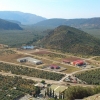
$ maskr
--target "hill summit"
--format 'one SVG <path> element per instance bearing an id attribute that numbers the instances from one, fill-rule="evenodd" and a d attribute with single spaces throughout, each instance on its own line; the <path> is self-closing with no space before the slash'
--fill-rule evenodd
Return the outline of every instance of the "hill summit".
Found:
<path id="1" fill-rule="evenodd" d="M 75 28 L 63 25 L 61 26 L 60 26 L 54 29 L 53 31 L 49 32 L 47 36 L 45 37 L 40 41 L 39 40 L 39 44 L 45 47 L 46 48 L 52 49 L 59 50 L 63 52 L 65 52 L 77 54 L 92 55 L 100 55 L 100 48 L 99 43 L 100 45 L 100 40 L 95 38 L 87 33 L 86 33 L 83 31 L 81 31 Z"/>

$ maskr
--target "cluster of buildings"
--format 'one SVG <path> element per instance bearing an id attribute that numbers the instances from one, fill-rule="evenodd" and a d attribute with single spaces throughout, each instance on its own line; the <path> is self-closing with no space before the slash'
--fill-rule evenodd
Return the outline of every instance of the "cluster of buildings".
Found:
<path id="1" fill-rule="evenodd" d="M 19 62 L 28 62 L 38 65 L 44 63 L 40 60 L 29 57 L 23 57 L 25 58 L 20 58 L 16 60 Z"/>
<path id="2" fill-rule="evenodd" d="M 65 78 L 65 81 L 68 82 L 77 83 L 77 78 L 72 76 L 67 76 L 69 77 Z"/>
<path id="3" fill-rule="evenodd" d="M 72 64 L 75 66 L 81 66 L 85 64 L 85 61 L 81 60 L 75 60 L 77 61 L 73 61 Z"/>
<path id="4" fill-rule="evenodd" d="M 68 76 L 68 77 L 64 79 L 64 81 L 74 83 L 82 83 L 86 84 L 86 82 L 84 82 L 78 79 L 77 77 L 73 76 Z"/>
<path id="5" fill-rule="evenodd" d="M 76 66 L 81 66 L 86 64 L 87 63 L 83 60 L 76 60 L 71 62 L 67 60 L 63 60 L 63 63 L 70 64 Z"/>

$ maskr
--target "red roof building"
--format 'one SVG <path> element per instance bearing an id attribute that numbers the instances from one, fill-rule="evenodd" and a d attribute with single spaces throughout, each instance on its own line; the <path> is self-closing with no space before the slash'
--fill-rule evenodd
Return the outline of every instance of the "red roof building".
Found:
<path id="1" fill-rule="evenodd" d="M 65 59 L 65 60 L 62 61 L 65 63 L 71 64 L 70 63 L 70 61 L 69 61 Z"/>
<path id="2" fill-rule="evenodd" d="M 50 68 L 53 69 L 60 69 L 60 67 L 56 65 L 51 65 Z"/>
<path id="3" fill-rule="evenodd" d="M 73 62 L 73 65 L 79 65 L 80 66 L 84 64 L 85 62 L 82 60 L 77 60 Z"/>

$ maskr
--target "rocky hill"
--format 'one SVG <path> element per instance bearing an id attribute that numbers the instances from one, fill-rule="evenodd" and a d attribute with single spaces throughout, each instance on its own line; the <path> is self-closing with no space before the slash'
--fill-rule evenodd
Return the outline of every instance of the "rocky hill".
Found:
<path id="1" fill-rule="evenodd" d="M 63 52 L 67 52 L 77 54 L 92 55 L 100 55 L 100 40 L 96 38 L 95 38 L 87 33 L 86 33 L 75 28 L 63 25 L 61 26 L 60 26 L 56 28 L 52 31 L 49 32 L 47 36 L 42 39 L 43 40 L 38 41 L 38 44 L 44 46 L 46 48 L 59 50 Z"/>

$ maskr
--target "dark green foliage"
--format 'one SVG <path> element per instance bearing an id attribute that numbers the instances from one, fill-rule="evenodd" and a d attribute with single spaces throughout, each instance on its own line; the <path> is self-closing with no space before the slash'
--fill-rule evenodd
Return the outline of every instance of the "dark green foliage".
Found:
<path id="1" fill-rule="evenodd" d="M 86 88 L 78 86 L 74 87 L 69 87 L 65 92 L 65 98 L 67 98 L 67 100 L 81 99 L 85 97 L 89 96 L 93 94 L 93 92 L 92 88 Z"/>
<path id="2" fill-rule="evenodd" d="M 45 80 L 42 80 L 41 83 L 45 84 Z"/>
<path id="3" fill-rule="evenodd" d="M 72 87 L 68 87 L 70 88 L 66 89 L 65 94 L 66 95 L 64 95 L 66 99 L 64 100 L 69 100 L 82 99 L 89 96 L 100 93 L 100 86 L 94 87 L 84 87 L 78 86 L 74 86 Z"/>
<path id="4" fill-rule="evenodd" d="M 49 35 L 48 35 L 40 41 L 37 43 L 40 44 L 47 48 L 52 49 L 61 50 L 59 51 L 65 52 L 77 54 L 92 55 L 100 55 L 100 48 L 99 43 L 100 45 L 100 40 L 84 32 L 74 28 L 66 26 L 59 26 L 59 27 L 49 33 Z"/>
<path id="5" fill-rule="evenodd" d="M 35 97 L 39 96 L 40 92 L 40 88 L 39 87 L 35 87 L 34 89 L 35 93 L 34 91 L 34 97 Z"/>
<path id="6" fill-rule="evenodd" d="M 0 20 L 0 29 L 3 30 L 22 30 L 22 29 L 18 24 L 14 23 L 1 19 Z"/>
<path id="7" fill-rule="evenodd" d="M 59 80 L 65 75 L 61 74 L 60 74 L 52 72 L 45 71 L 32 68 L 25 67 L 21 66 L 10 65 L 8 64 L 0 63 L 0 71 L 2 71 L 2 70 L 6 72 L 12 71 L 11 72 L 12 74 L 23 75 L 25 75 L 34 77 L 47 79 L 54 80 Z"/>
<path id="8" fill-rule="evenodd" d="M 42 29 L 37 27 L 22 26 L 24 30 L 1 30 L 0 33 L 0 43 L 10 45 L 8 46 L 15 47 L 20 47 L 24 44 L 30 45 L 30 44 L 35 45 L 37 44 L 33 43 L 40 39 L 47 34 L 42 34 L 43 30 L 44 30 L 46 29 Z"/>
<path id="9" fill-rule="evenodd" d="M 76 78 L 77 77 L 82 80 L 88 83 L 88 84 L 99 85 L 100 85 L 100 69 L 94 69 L 96 70 L 87 71 L 80 74 L 76 74 Z"/>
<path id="10" fill-rule="evenodd" d="M 100 93 L 100 86 L 94 87 L 86 87 L 76 86 L 73 86 L 69 87 L 69 88 L 65 90 L 64 95 L 64 99 L 56 99 L 56 100 L 72 100 L 78 99 L 82 99 L 89 96 Z M 54 98 L 50 100 L 55 100 Z"/>

